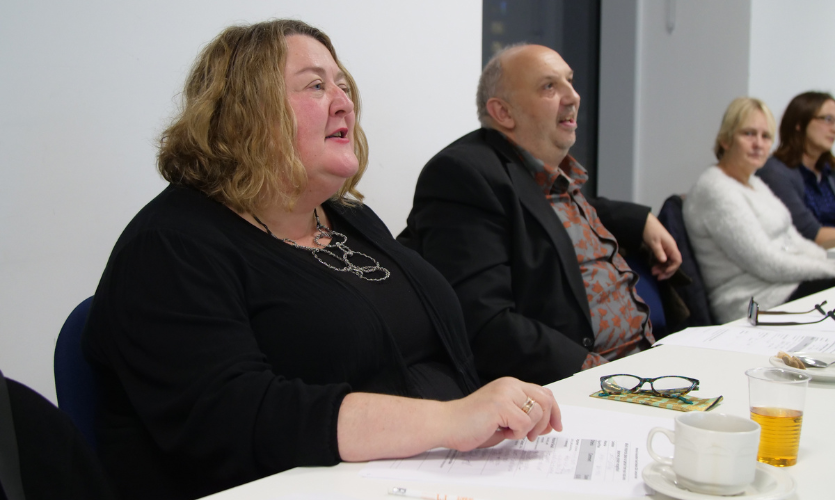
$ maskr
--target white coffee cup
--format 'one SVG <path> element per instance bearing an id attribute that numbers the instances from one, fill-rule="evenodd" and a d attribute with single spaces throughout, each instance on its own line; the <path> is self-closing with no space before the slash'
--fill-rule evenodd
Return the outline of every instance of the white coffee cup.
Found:
<path id="1" fill-rule="evenodd" d="M 715 495 L 731 495 L 741 493 L 754 479 L 757 461 L 760 431 L 759 424 L 749 419 L 725 414 L 698 412 L 689 412 L 675 418 L 675 431 L 658 427 L 652 429 L 647 436 L 647 450 L 650 456 L 659 463 L 672 467 L 677 485 L 690 491 Z M 674 457 L 659 456 L 652 450 L 652 440 L 656 433 L 664 433 L 674 446 Z"/>

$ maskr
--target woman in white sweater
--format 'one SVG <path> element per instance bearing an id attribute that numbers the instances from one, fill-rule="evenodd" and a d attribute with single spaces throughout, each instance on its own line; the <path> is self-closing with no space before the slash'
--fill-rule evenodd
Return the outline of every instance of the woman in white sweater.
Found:
<path id="1" fill-rule="evenodd" d="M 784 205 L 754 173 L 765 163 L 771 147 L 776 126 L 772 113 L 762 101 L 752 98 L 737 98 L 728 106 L 713 148 L 719 163 L 705 171 L 685 199 L 684 214 L 685 225 L 706 285 L 712 310 L 717 320 L 724 323 L 745 316 L 749 300 L 753 297 L 763 310 L 803 296 L 835 286 L 835 261 L 828 260 L 825 251 L 813 242 L 802 237 L 793 226 L 790 214 Z"/>

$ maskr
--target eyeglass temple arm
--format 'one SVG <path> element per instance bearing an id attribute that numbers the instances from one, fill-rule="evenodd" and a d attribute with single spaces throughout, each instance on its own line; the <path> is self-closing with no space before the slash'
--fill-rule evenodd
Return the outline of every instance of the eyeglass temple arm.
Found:
<path id="1" fill-rule="evenodd" d="M 816 324 L 824 321 L 828 318 L 835 320 L 835 309 L 826 313 L 824 317 L 819 320 L 815 321 L 807 322 L 758 322 L 757 326 L 763 325 L 766 326 L 786 326 L 803 325 Z"/>
<path id="2" fill-rule="evenodd" d="M 777 311 L 765 311 L 759 310 L 757 311 L 758 315 L 780 315 L 803 314 L 808 314 L 817 311 L 826 316 L 827 314 L 822 307 L 828 302 L 823 300 L 823 302 L 814 306 L 814 308 L 808 311 L 797 312 Z"/>

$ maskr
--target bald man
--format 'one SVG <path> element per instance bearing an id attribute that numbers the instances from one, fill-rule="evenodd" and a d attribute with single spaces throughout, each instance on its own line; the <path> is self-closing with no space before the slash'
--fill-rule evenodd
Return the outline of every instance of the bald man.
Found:
<path id="1" fill-rule="evenodd" d="M 519 45 L 502 50 L 484 68 L 477 91 L 477 109 L 482 127 L 450 144 L 427 163 L 419 178 L 407 228 L 397 239 L 418 252 L 444 274 L 456 290 L 464 312 L 477 367 L 484 382 L 507 375 L 544 385 L 585 369 L 645 349 L 654 342 L 647 307 L 635 292 L 636 275 L 618 253 L 619 245 L 635 250 L 645 241 L 657 260 L 652 272 L 662 280 L 672 276 L 682 259 L 673 239 L 647 207 L 603 199 L 587 200 L 580 191 L 588 173 L 568 153 L 574 143 L 580 97 L 572 86 L 573 71 L 556 51 L 537 45 Z"/>

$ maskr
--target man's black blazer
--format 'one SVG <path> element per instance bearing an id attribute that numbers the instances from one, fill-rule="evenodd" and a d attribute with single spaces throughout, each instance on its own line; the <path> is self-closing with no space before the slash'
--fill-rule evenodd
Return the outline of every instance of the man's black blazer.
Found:
<path id="1" fill-rule="evenodd" d="M 397 238 L 403 244 L 417 251 L 443 274 L 453 286 L 461 302 L 478 371 L 483 383 L 506 375 L 539 384 L 550 383 L 578 372 L 594 342 L 587 297 L 572 241 L 529 171 L 525 168 L 513 146 L 498 131 L 479 129 L 455 141 L 429 161 L 420 175 L 406 229 Z M 599 198 L 591 201 L 605 227 L 611 231 L 624 248 L 637 249 L 641 244 L 644 226 L 650 209 L 639 205 Z"/>

